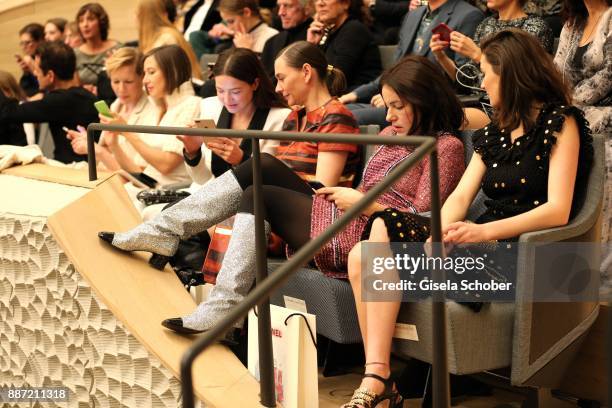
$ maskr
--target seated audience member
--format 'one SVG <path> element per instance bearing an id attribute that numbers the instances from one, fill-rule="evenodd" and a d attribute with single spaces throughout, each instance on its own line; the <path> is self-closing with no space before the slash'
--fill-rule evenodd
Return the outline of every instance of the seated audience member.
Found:
<path id="1" fill-rule="evenodd" d="M 283 30 L 268 40 L 265 45 L 262 52 L 261 57 L 262 62 L 268 75 L 275 80 L 274 73 L 274 62 L 279 52 L 287 46 L 295 42 L 306 40 L 307 31 L 312 21 L 311 16 L 313 12 L 311 0 L 277 0 L 278 14 Z"/>
<path id="2" fill-rule="evenodd" d="M 534 37 L 521 30 L 510 29 L 483 40 L 481 65 L 484 75 L 482 87 L 486 90 L 496 111 L 493 123 L 475 133 L 473 139 L 475 152 L 457 187 L 447 199 L 441 214 L 443 242 L 450 245 L 496 241 L 512 246 L 522 233 L 566 225 L 584 195 L 593 154 L 592 139 L 582 112 L 570 104 L 570 93 L 549 56 Z M 364 340 L 366 359 L 366 373 L 358 392 L 372 396 L 373 402 L 361 406 L 372 407 L 382 400 L 398 398 L 390 376 L 390 351 L 394 329 L 400 305 L 400 301 L 364 302 L 362 296 L 361 246 L 367 242 L 424 242 L 430 235 L 429 219 L 394 207 L 372 214 L 364 234 L 368 240 L 356 245 L 349 255 L 349 277 L 355 297 L 361 332 Z M 489 198 L 485 203 L 487 209 L 472 223 L 464 222 L 468 209 L 481 187 Z M 517 259 L 510 258 L 507 264 L 491 267 L 494 271 L 487 271 L 487 279 L 505 282 Z M 472 294 L 473 302 L 463 303 L 476 313 L 483 304 L 477 302 L 477 294 Z M 360 406 L 357 392 L 348 407 Z M 456 273 L 447 274 L 447 279 L 458 281 Z M 460 254 L 467 249 L 454 247 L 453 254 Z M 446 296 L 452 299 L 456 294 L 450 290 Z M 461 275 L 463 279 L 475 279 L 474 276 Z"/>
<path id="3" fill-rule="evenodd" d="M 443 22 L 454 30 L 471 37 L 474 33 L 477 25 L 482 21 L 483 15 L 479 10 L 462 0 L 430 0 L 428 6 L 422 6 L 408 12 L 402 23 L 399 34 L 399 43 L 394 58 L 397 62 L 405 55 L 413 54 L 427 57 L 431 59 L 435 58 L 429 46 L 432 35 L 432 29 Z M 341 101 L 345 103 L 354 103 L 349 106 L 360 124 L 378 124 L 384 127 L 386 123 L 384 105 L 379 90 L 379 77 L 370 82 L 341 97 Z M 464 57 L 447 48 L 446 53 L 461 66 L 465 61 Z"/>
<path id="4" fill-rule="evenodd" d="M 594 133 L 608 133 L 612 131 L 612 1 L 608 0 L 580 1 L 565 1 L 565 11 L 567 19 L 562 31 L 557 52 L 555 58 L 555 63 L 565 79 L 569 81 L 572 87 L 573 101 L 584 110 L 586 116 Z"/>
<path id="5" fill-rule="evenodd" d="M 24 127 L 26 124 L 8 122 L 6 123 L 0 123 L 0 145 L 9 145 L 24 146 L 28 144 Z M 0 71 L 0 90 L 4 97 L 22 102 L 28 101 L 24 91 L 19 86 L 15 78 L 9 73 L 5 71 Z"/>
<path id="6" fill-rule="evenodd" d="M 324 52 L 329 63 L 343 72 L 346 76 L 348 89 L 351 90 L 376 78 L 382 70 L 379 50 L 370 31 L 360 20 L 362 16 L 360 5 L 356 0 L 318 0 L 314 1 L 315 9 L 315 15 L 307 33 L 307 41 L 319 46 Z"/>
<path id="7" fill-rule="evenodd" d="M 98 115 L 94 105 L 96 99 L 94 95 L 79 86 L 78 82 L 75 78 L 75 54 L 72 48 L 61 42 L 41 43 L 36 51 L 34 65 L 34 71 L 41 89 L 46 92 L 40 100 L 21 103 L 16 99 L 0 95 L 0 123 L 41 123 L 48 122 L 55 146 L 54 159 L 66 163 L 85 160 L 86 156 L 74 153 L 66 136 L 63 128 L 75 129 L 78 125 L 86 127 L 89 123 L 98 122 Z"/>
<path id="8" fill-rule="evenodd" d="M 22 71 L 22 75 L 19 82 L 20 87 L 22 88 L 28 97 L 35 95 L 39 90 L 39 85 L 33 72 L 34 66 L 34 55 L 38 46 L 44 39 L 44 27 L 37 23 L 32 23 L 23 27 L 19 32 L 19 44 L 24 55 L 15 55 L 18 64 Z"/>
<path id="9" fill-rule="evenodd" d="M 103 69 L 106 58 L 115 50 L 121 46 L 117 41 L 108 39 L 110 24 L 108 15 L 103 7 L 98 3 L 87 3 L 78 10 L 76 17 L 79 32 L 83 39 L 84 43 L 75 49 L 77 64 L 77 69 L 81 84 L 88 85 L 96 85 L 98 80 L 98 76 Z M 95 90 L 92 86 L 90 89 Z"/>
<path id="10" fill-rule="evenodd" d="M 473 39 L 457 31 L 453 31 L 450 36 L 450 42 L 442 41 L 437 33 L 431 37 L 430 47 L 439 64 L 443 67 L 452 80 L 456 79 L 457 65 L 444 51 L 449 47 L 454 52 L 470 59 L 472 64 L 480 64 L 481 51 L 478 45 L 482 40 L 488 36 L 508 28 L 517 28 L 534 35 L 548 52 L 552 54 L 553 43 L 554 39 L 552 31 L 541 17 L 534 15 L 527 15 L 522 8 L 527 0 L 496 0 L 487 2 L 490 9 L 496 12 L 495 16 L 488 17 L 479 24 Z"/>
<path id="11" fill-rule="evenodd" d="M 368 8 L 373 20 L 371 30 L 378 45 L 393 45 L 398 43 L 398 33 L 403 19 L 413 3 L 415 8 L 420 6 L 420 0 L 363 0 L 363 4 Z"/>
<path id="12" fill-rule="evenodd" d="M 190 196 L 167 209 L 151 220 L 125 233 L 100 232 L 100 238 L 125 251 L 143 250 L 155 253 L 150 262 L 161 268 L 176 250 L 179 240 L 200 232 L 236 213 L 231 240 L 215 286 L 206 302 L 200 305 L 194 313 L 184 319 L 170 319 L 162 323 L 168 328 L 185 333 L 207 329 L 221 318 L 229 309 L 243 298 L 252 285 L 254 277 L 254 218 L 252 211 L 252 162 L 247 160 L 206 184 Z M 309 222 L 304 222 L 304 218 L 309 216 L 313 190 L 308 181 L 317 181 L 326 186 L 351 185 L 357 162 L 357 146 L 350 144 L 303 142 L 281 142 L 275 157 L 263 153 L 261 164 L 267 215 L 266 230 L 272 228 L 292 246 L 297 238 L 302 243 L 309 239 Z M 318 133 L 338 132 L 343 133 L 358 133 L 359 129 L 351 114 L 333 95 L 338 95 L 345 84 L 341 70 L 329 69 L 323 53 L 315 46 L 306 42 L 297 42 L 283 50 L 276 62 L 277 90 L 283 94 L 290 106 L 302 105 L 301 109 L 293 111 L 285 121 L 284 129 Z"/>
<path id="13" fill-rule="evenodd" d="M 259 54 L 262 52 L 266 41 L 278 33 L 274 28 L 270 27 L 262 20 L 257 0 L 220 0 L 218 8 L 221 17 L 226 24 L 230 34 L 233 38 L 233 46 L 239 48 L 247 48 Z"/>
<path id="14" fill-rule="evenodd" d="M 67 22 L 67 20 L 63 18 L 53 18 L 48 20 L 45 24 L 44 29 L 44 37 L 45 41 L 64 41 L 64 33 Z"/>
<path id="15" fill-rule="evenodd" d="M 218 96 L 203 99 L 200 109 L 200 120 L 213 120 L 218 128 L 240 130 L 261 130 L 280 131 L 285 120 L 291 111 L 286 106 L 284 101 L 277 95 L 256 54 L 249 50 L 241 48 L 235 48 L 221 53 L 213 71 Z M 180 137 L 185 146 L 184 153 L 189 172 L 196 183 L 203 184 L 212 176 L 219 177 L 228 170 L 246 161 L 251 157 L 252 145 L 249 139 L 240 139 L 218 138 L 205 144 L 203 137 Z M 279 141 L 260 139 L 260 151 L 274 156 Z"/>
<path id="16" fill-rule="evenodd" d="M 139 35 L 139 48 L 143 53 L 147 53 L 152 49 L 164 45 L 170 45 L 175 44 L 181 47 L 188 56 L 190 61 L 193 76 L 198 79 L 202 79 L 200 66 L 191 47 L 176 28 L 172 25 L 168 19 L 163 0 L 138 0 L 136 12 Z"/>
<path id="17" fill-rule="evenodd" d="M 527 0 L 524 6 L 525 13 L 540 15 L 547 23 L 552 30 L 555 37 L 558 37 L 561 30 L 560 15 L 563 0 Z M 488 9 L 487 0 L 467 0 L 472 4 L 479 8 L 486 13 L 490 13 L 490 10 Z"/>
<path id="18" fill-rule="evenodd" d="M 149 125 L 169 126 L 183 126 L 194 121 L 200 114 L 200 108 L 201 98 L 195 96 L 191 81 L 191 65 L 188 57 L 179 45 L 168 45 L 152 49 L 144 57 L 143 66 L 144 76 L 143 83 L 152 103 L 157 106 L 157 119 Z M 183 163 L 183 145 L 175 136 L 159 134 L 138 135 L 130 132 L 121 133 L 146 162 L 144 169 L 135 163 L 129 165 L 131 171 L 136 172 L 140 171 L 152 178 L 161 186 L 173 183 L 183 183 L 191 180 Z M 100 114 L 100 122 L 107 124 L 126 124 L 126 120 L 118 114 L 114 114 L 112 120 Z M 112 153 L 117 154 L 118 150 L 111 149 Z"/>
<path id="19" fill-rule="evenodd" d="M 64 42 L 72 48 L 76 48 L 80 47 L 83 43 L 83 39 L 80 33 L 77 22 L 68 22 L 65 27 L 64 34 Z"/>
<path id="20" fill-rule="evenodd" d="M 607 135 L 605 144 L 606 169 L 607 169 L 603 210 L 602 242 L 612 241 L 612 137 L 612 71 L 612 0 L 578 0 L 564 2 L 564 9 L 566 21 L 563 27 L 555 60 L 556 65 L 573 88 L 573 102 L 583 110 L 593 132 Z M 604 263 L 609 265 L 612 261 L 612 254 L 608 254 Z"/>
<path id="21" fill-rule="evenodd" d="M 192 46 L 195 52 L 198 57 L 207 52 L 207 48 L 202 49 L 200 45 L 210 44 L 212 40 L 207 34 L 214 26 L 222 21 L 218 9 L 219 0 L 199 0 L 190 5 L 189 9 L 185 11 L 183 23 L 178 29 L 184 33 L 184 37 Z"/>
<path id="22" fill-rule="evenodd" d="M 111 111 L 130 125 L 157 125 L 159 116 L 155 104 L 150 102 L 143 88 L 143 77 L 142 54 L 135 48 L 125 47 L 118 50 L 106 60 L 105 67 L 110 79 L 111 86 L 117 98 L 110 106 Z M 152 156 L 149 151 L 153 148 L 147 145 L 147 134 L 138 135 L 139 141 L 132 142 L 122 134 L 115 134 L 105 131 L 95 146 L 96 158 L 101 169 L 113 171 L 121 169 L 131 172 L 140 173 L 144 171 L 149 164 L 142 156 Z M 87 154 L 87 133 L 71 130 L 67 133 L 74 151 L 79 154 Z"/>

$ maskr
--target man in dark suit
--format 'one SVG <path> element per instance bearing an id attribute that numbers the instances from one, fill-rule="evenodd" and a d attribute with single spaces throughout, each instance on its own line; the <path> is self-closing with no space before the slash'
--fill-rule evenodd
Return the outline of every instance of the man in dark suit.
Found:
<path id="1" fill-rule="evenodd" d="M 483 13 L 475 7 L 462 0 L 430 0 L 428 6 L 422 6 L 408 12 L 403 21 L 399 35 L 399 43 L 394 56 L 395 63 L 406 55 L 413 54 L 424 56 L 436 61 L 429 47 L 433 29 L 441 23 L 445 23 L 454 30 L 471 37 L 474 35 L 477 26 L 484 17 Z M 349 93 L 342 96 L 340 100 L 348 105 L 355 115 L 360 125 L 371 124 L 378 124 L 383 128 L 386 124 L 384 103 L 379 92 L 380 75 L 377 79 L 361 86 Z M 446 53 L 460 66 L 467 61 L 463 56 L 457 55 L 449 49 Z"/>
<path id="2" fill-rule="evenodd" d="M 267 73 L 274 79 L 274 61 L 278 53 L 284 48 L 293 42 L 306 40 L 307 31 L 312 21 L 311 17 L 314 11 L 310 0 L 277 0 L 278 14 L 281 22 L 283 30 L 268 40 L 265 45 L 261 55 L 261 59 Z"/>

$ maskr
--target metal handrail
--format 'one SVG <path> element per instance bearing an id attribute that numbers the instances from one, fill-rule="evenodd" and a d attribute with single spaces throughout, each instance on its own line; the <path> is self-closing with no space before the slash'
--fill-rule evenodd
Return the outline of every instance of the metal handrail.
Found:
<path id="1" fill-rule="evenodd" d="M 438 164 L 435 138 L 419 136 L 402 137 L 392 136 L 295 132 L 281 132 L 254 130 L 203 129 L 199 128 L 167 127 L 127 125 L 107 125 L 92 122 L 87 128 L 89 176 L 91 182 L 97 178 L 94 142 L 94 132 L 105 130 L 117 132 L 149 133 L 175 135 L 221 137 L 251 139 L 253 144 L 253 182 L 255 209 L 257 268 L 257 284 L 251 292 L 212 328 L 205 333 L 182 357 L 181 368 L 183 407 L 194 407 L 194 398 L 191 368 L 197 356 L 207 347 L 218 339 L 255 306 L 259 306 L 260 381 L 262 406 L 275 406 L 269 307 L 269 295 L 275 290 L 294 272 L 309 261 L 323 246 L 372 203 L 406 172 L 428 154 L 430 158 L 431 214 L 432 256 L 442 256 Z M 341 217 L 322 233 L 307 243 L 271 275 L 266 277 L 267 272 L 261 182 L 259 138 L 276 140 L 366 144 L 417 146 L 413 153 L 371 189 Z M 445 309 L 442 297 L 435 296 L 432 303 L 433 321 L 433 408 L 450 407 L 446 341 Z M 434 279 L 441 280 L 440 271 L 434 271 Z"/>

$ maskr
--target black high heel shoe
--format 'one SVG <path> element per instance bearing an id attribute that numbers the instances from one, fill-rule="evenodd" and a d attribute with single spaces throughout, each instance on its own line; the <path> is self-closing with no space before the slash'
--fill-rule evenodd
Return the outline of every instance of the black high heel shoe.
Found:
<path id="1" fill-rule="evenodd" d="M 204 332 L 204 330 L 197 330 L 188 328 L 183 326 L 182 318 L 171 318 L 163 320 L 161 324 L 165 327 L 178 333 L 185 334 L 199 334 Z"/>
<path id="2" fill-rule="evenodd" d="M 161 324 L 165 327 L 180 334 L 185 334 L 189 335 L 196 334 L 200 334 L 206 332 L 206 330 L 197 330 L 188 328 L 183 326 L 182 318 L 172 318 L 163 320 Z M 227 332 L 223 338 L 219 340 L 220 343 L 230 347 L 239 345 L 238 341 L 240 329 L 234 328 Z"/>
<path id="3" fill-rule="evenodd" d="M 358 388 L 354 393 L 350 401 L 342 406 L 341 408 L 374 408 L 380 403 L 387 400 L 389 401 L 389 408 L 401 408 L 403 403 L 403 398 L 395 388 L 394 382 L 390 377 L 386 379 L 374 373 L 365 373 L 363 377 L 373 378 L 383 383 L 385 387 L 382 393 L 378 394 L 373 392 L 367 388 L 363 387 Z"/>
<path id="4" fill-rule="evenodd" d="M 160 270 L 164 270 L 165 266 L 169 262 L 170 258 L 169 256 L 162 255 L 154 253 L 150 253 L 152 254 L 148 262 L 153 268 Z M 108 232 L 104 231 L 98 233 L 98 237 L 102 240 L 108 243 L 115 248 L 121 250 L 125 252 L 132 252 L 130 251 L 125 251 L 112 244 L 115 234 L 114 232 Z"/>

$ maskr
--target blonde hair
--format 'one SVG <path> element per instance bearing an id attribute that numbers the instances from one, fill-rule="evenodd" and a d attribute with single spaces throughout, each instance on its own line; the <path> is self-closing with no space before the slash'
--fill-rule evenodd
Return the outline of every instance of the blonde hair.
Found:
<path id="1" fill-rule="evenodd" d="M 137 17 L 139 25 L 139 45 L 140 49 L 143 53 L 147 53 L 154 48 L 164 45 L 169 45 L 176 44 L 185 51 L 190 61 L 192 68 L 192 75 L 197 78 L 202 79 L 201 69 L 193 50 L 181 34 L 168 19 L 166 9 L 163 0 L 139 0 L 137 6 Z"/>
<path id="2" fill-rule="evenodd" d="M 5 96 L 7 97 L 16 99 L 23 102 L 27 98 L 24 91 L 21 89 L 13 75 L 8 72 L 4 71 L 0 71 L 0 89 Z"/>
<path id="3" fill-rule="evenodd" d="M 105 66 L 106 70 L 109 75 L 118 69 L 127 66 L 134 66 L 135 71 L 139 76 L 143 76 L 143 72 L 142 55 L 137 48 L 130 47 L 122 47 L 112 54 L 113 55 L 106 59 Z"/>

